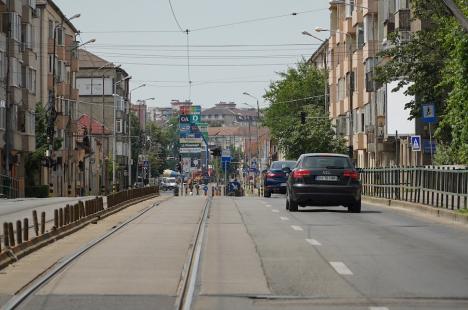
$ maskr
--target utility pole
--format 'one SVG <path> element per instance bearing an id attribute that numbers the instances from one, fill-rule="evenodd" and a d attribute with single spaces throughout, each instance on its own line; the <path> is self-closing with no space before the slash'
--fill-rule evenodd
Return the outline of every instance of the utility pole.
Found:
<path id="1" fill-rule="evenodd" d="M 10 74 L 11 76 L 10 67 L 10 50 L 11 28 L 11 19 L 9 5 L 9 0 L 6 3 L 7 26 L 6 51 L 7 68 L 6 77 L 6 95 L 5 110 L 6 114 L 5 125 L 5 137 L 4 135 L 5 145 L 4 149 L 5 155 L 5 166 L 6 174 L 9 178 L 11 176 L 10 165 L 10 155 L 11 151 L 10 138 L 11 133 L 10 122 L 10 116 L 11 110 L 10 108 L 11 104 L 10 81 Z"/>

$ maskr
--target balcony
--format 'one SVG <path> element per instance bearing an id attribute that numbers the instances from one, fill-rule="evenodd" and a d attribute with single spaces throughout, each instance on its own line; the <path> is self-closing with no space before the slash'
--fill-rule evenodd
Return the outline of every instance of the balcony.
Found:
<path id="1" fill-rule="evenodd" d="M 26 152 L 31 152 L 35 150 L 36 149 L 36 145 L 35 136 L 33 135 L 22 134 L 22 150 Z"/>
<path id="2" fill-rule="evenodd" d="M 363 22 L 363 11 L 361 9 L 357 8 L 356 7 L 353 11 L 352 16 L 352 26 L 355 27 L 359 24 L 362 24 Z"/>
<path id="3" fill-rule="evenodd" d="M 361 6 L 368 9 L 363 9 L 364 13 L 364 15 L 371 14 L 376 14 L 378 11 L 378 1 L 376 0 L 363 0 Z"/>
<path id="4" fill-rule="evenodd" d="M 351 34 L 356 32 L 355 31 L 355 30 L 352 23 L 352 18 L 345 18 L 342 22 L 342 32 Z"/>
<path id="5" fill-rule="evenodd" d="M 400 31 L 410 31 L 411 29 L 411 23 L 410 10 L 408 9 L 401 9 L 395 13 L 395 28 Z"/>
<path id="6" fill-rule="evenodd" d="M 70 120 L 70 116 L 59 113 L 56 120 L 55 124 L 57 129 L 65 129 L 67 126 Z"/>

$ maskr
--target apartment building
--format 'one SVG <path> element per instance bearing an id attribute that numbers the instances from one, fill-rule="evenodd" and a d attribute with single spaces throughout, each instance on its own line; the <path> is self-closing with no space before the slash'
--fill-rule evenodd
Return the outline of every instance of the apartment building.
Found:
<path id="1" fill-rule="evenodd" d="M 75 78 L 79 68 L 78 53 L 77 48 L 78 44 L 76 36 L 79 32 L 68 18 L 52 0 L 37 0 L 36 16 L 38 16 L 36 24 L 40 44 L 39 53 L 39 74 L 38 101 L 54 111 L 48 117 L 55 117 L 54 125 L 54 141 L 60 141 L 60 147 L 53 150 L 50 156 L 54 163 L 52 167 L 44 167 L 41 175 L 42 183 L 49 185 L 49 196 L 76 196 L 84 193 L 83 149 L 77 146 L 77 104 L 79 100 L 78 91 L 75 87 Z"/>
<path id="2" fill-rule="evenodd" d="M 330 35 L 328 45 L 328 58 L 330 99 L 329 112 L 335 126 L 337 134 L 345 137 L 351 155 L 359 167 L 370 167 L 394 165 L 399 163 L 398 139 L 414 133 L 414 124 L 406 122 L 408 114 L 401 106 L 401 102 L 406 100 L 401 92 L 394 97 L 396 102 L 389 102 L 389 93 L 393 87 L 386 85 L 378 85 L 374 82 L 375 68 L 383 59 L 378 58 L 378 52 L 388 44 L 388 35 L 395 31 L 407 31 L 409 39 L 409 1 L 401 0 L 350 0 L 340 1 L 330 1 Z M 398 105 L 398 109 L 391 113 L 387 113 L 389 107 L 394 108 Z M 398 135 L 398 128 L 404 128 L 403 132 Z"/>
<path id="3" fill-rule="evenodd" d="M 96 136 L 102 139 L 104 159 L 94 163 L 96 171 L 102 171 L 102 168 L 97 166 L 99 162 L 106 163 L 105 165 L 111 167 L 103 170 L 105 172 L 99 182 L 108 191 L 112 189 L 113 182 L 116 189 L 128 188 L 128 165 L 130 152 L 130 148 L 128 134 L 129 128 L 128 124 L 130 107 L 129 100 L 129 82 L 130 76 L 125 70 L 94 54 L 85 50 L 79 49 L 79 56 L 80 70 L 77 74 L 76 80 L 76 84 L 79 91 L 80 101 L 77 114 L 81 115 L 85 114 L 90 116 L 88 132 L 90 136 Z M 113 132 L 111 135 L 106 135 L 104 130 L 102 130 L 103 134 L 93 132 L 92 120 L 98 121 Z"/>
<path id="4" fill-rule="evenodd" d="M 34 113 L 37 100 L 37 79 L 39 44 L 35 22 L 37 18 L 36 4 L 35 0 L 14 0 L 8 1 L 0 0 L 0 7 L 0 146 L 0 163 L 2 178 L 1 194 L 10 197 L 23 197 L 25 190 L 25 179 L 29 177 L 25 168 L 25 162 L 28 154 L 35 150 L 35 118 Z M 14 188 L 8 188 L 7 184 L 13 184 L 2 181 L 4 177 L 14 179 Z"/>
<path id="5" fill-rule="evenodd" d="M 236 103 L 232 102 L 219 102 L 213 107 L 203 110 L 201 114 L 202 121 L 207 123 L 211 126 L 217 127 L 221 126 L 232 127 L 230 126 L 238 127 L 236 126 L 245 127 L 255 127 L 257 123 L 257 109 L 253 108 L 249 108 L 241 109 L 237 107 Z"/>

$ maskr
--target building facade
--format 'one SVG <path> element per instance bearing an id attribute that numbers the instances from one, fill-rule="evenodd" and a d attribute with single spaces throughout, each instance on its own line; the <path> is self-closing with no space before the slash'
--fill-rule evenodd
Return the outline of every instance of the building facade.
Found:
<path id="1" fill-rule="evenodd" d="M 399 0 L 346 0 L 344 1 L 330 1 L 330 36 L 328 42 L 329 100 L 329 112 L 335 126 L 337 134 L 345 137 L 351 155 L 359 167 L 373 167 L 386 166 L 413 162 L 418 159 L 410 157 L 400 158 L 400 154 L 408 154 L 398 150 L 400 138 L 405 141 L 408 136 L 415 133 L 415 124 L 407 121 L 408 113 L 402 108 L 397 108 L 395 113 L 388 113 L 389 108 L 396 107 L 401 101 L 410 101 L 400 92 L 399 96 L 394 96 L 396 102 L 389 102 L 392 85 L 378 85 L 374 80 L 376 66 L 381 62 L 386 60 L 378 57 L 378 52 L 388 46 L 388 35 L 397 30 L 409 39 L 410 27 L 410 18 L 409 1 Z M 398 133 L 398 128 L 402 128 L 402 132 Z"/>
<path id="2" fill-rule="evenodd" d="M 39 55 L 39 77 L 38 100 L 52 112 L 48 115 L 54 129 L 53 141 L 49 143 L 52 149 L 50 156 L 52 165 L 44 168 L 41 176 L 42 184 L 49 184 L 49 196 L 74 196 L 84 194 L 84 177 L 81 163 L 83 159 L 82 152 L 77 146 L 77 124 L 78 118 L 77 109 L 79 98 L 78 91 L 75 87 L 75 79 L 79 68 L 78 53 L 77 49 L 78 43 L 76 37 L 79 32 L 53 1 L 47 0 L 38 0 L 36 12 L 38 17 L 37 26 L 40 44 Z"/>
<path id="3" fill-rule="evenodd" d="M 257 109 L 253 108 L 239 109 L 234 102 L 218 102 L 214 107 L 203 110 L 201 114 L 202 121 L 209 124 L 210 126 L 221 127 L 219 126 L 232 127 L 230 126 L 239 127 L 255 127 L 257 124 L 258 115 L 257 113 Z"/>
<path id="4" fill-rule="evenodd" d="M 91 124 L 93 119 L 99 122 L 106 128 L 108 128 L 113 132 L 112 135 L 101 135 L 105 157 L 103 161 L 105 167 L 99 167 L 95 162 L 95 167 L 91 168 L 97 171 L 104 171 L 103 176 L 99 182 L 101 187 L 104 187 L 107 192 L 111 190 L 113 183 L 117 189 L 128 188 L 128 169 L 130 149 L 129 138 L 129 114 L 130 106 L 128 98 L 129 96 L 129 75 L 126 71 L 99 57 L 87 51 L 79 49 L 80 61 L 80 70 L 77 74 L 76 83 L 80 96 L 80 102 L 78 110 L 79 115 L 86 114 L 90 116 L 89 120 L 90 122 L 88 132 L 92 137 L 94 134 Z"/>
<path id="5" fill-rule="evenodd" d="M 25 170 L 25 162 L 29 153 L 35 150 L 35 118 L 34 114 L 39 88 L 37 84 L 38 57 L 40 44 L 37 33 L 37 14 L 35 1 L 21 0 L 14 0 L 10 1 L 0 1 L 0 92 L 0 162 L 2 178 L 1 194 L 11 197 L 23 197 L 25 192 L 25 178 L 28 178 L 28 174 Z M 5 183 L 3 178 L 14 178 L 14 186 L 11 182 Z"/>

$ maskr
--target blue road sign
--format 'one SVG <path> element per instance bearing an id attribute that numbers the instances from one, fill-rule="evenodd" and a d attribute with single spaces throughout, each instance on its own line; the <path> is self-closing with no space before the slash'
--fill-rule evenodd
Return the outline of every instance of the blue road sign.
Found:
<path id="1" fill-rule="evenodd" d="M 433 104 L 426 104 L 422 106 L 422 121 L 425 123 L 431 124 L 436 123 L 437 119 L 436 116 L 435 105 Z"/>
<path id="2" fill-rule="evenodd" d="M 222 162 L 225 163 L 230 163 L 231 161 L 231 156 L 222 156 L 221 159 Z"/>
<path id="3" fill-rule="evenodd" d="M 436 153 L 436 142 L 434 141 L 432 141 L 432 146 L 431 144 L 431 141 L 426 139 L 424 140 L 423 141 L 423 150 L 425 154 L 432 154 Z M 432 147 L 432 151 L 431 149 Z"/>
<path id="4" fill-rule="evenodd" d="M 417 136 L 412 136 L 410 137 L 411 141 L 412 151 L 421 151 L 421 136 L 419 135 L 415 135 Z"/>

